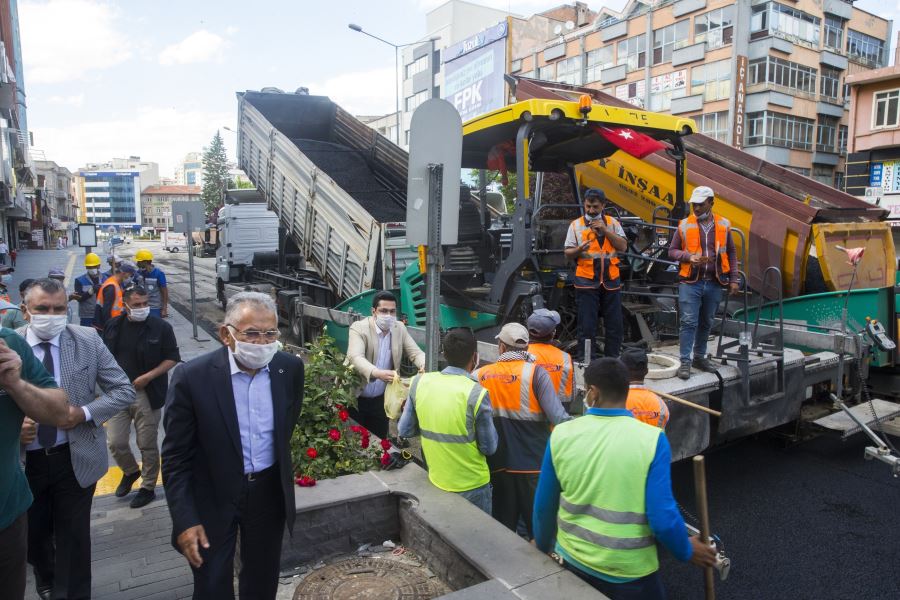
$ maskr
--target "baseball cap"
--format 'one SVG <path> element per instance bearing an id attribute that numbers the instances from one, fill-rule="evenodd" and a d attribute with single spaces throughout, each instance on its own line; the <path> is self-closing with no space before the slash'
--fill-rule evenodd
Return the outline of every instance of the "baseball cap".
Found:
<path id="1" fill-rule="evenodd" d="M 495 338 L 506 344 L 508 346 L 515 349 L 526 349 L 529 342 L 529 337 L 528 330 L 522 324 L 513 322 L 505 324 L 502 328 L 500 332 Z"/>
<path id="2" fill-rule="evenodd" d="M 597 188 L 589 188 L 583 195 L 583 199 L 587 200 L 586 199 L 590 197 L 596 197 L 601 200 L 605 200 L 605 194 L 601 189 Z"/>
<path id="3" fill-rule="evenodd" d="M 559 312 L 543 308 L 534 311 L 527 319 L 527 328 L 530 333 L 543 337 L 553 334 L 556 327 L 560 324 L 561 320 Z"/>
<path id="4" fill-rule="evenodd" d="M 137 267 L 133 263 L 126 261 L 121 262 L 117 263 L 117 269 L 120 271 L 133 274 L 137 272 Z"/>
<path id="5" fill-rule="evenodd" d="M 630 347 L 623 350 L 619 359 L 631 370 L 636 370 L 644 368 L 648 365 L 648 360 L 647 353 L 641 348 Z"/>
<path id="6" fill-rule="evenodd" d="M 64 271 L 58 268 L 52 268 L 48 273 L 48 278 L 59 278 L 64 279 L 65 275 Z"/>
<path id="7" fill-rule="evenodd" d="M 710 187 L 706 186 L 697 186 L 693 191 L 690 198 L 689 203 L 697 203 L 699 204 L 705 202 L 707 198 L 714 197 L 714 192 Z"/>

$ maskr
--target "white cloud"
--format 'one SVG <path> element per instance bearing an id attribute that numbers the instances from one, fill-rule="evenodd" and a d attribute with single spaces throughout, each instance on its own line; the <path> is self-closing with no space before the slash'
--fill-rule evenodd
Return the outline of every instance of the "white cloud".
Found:
<path id="1" fill-rule="evenodd" d="M 26 1 L 19 4 L 21 36 L 27 84 L 56 83 L 81 79 L 87 73 L 112 67 L 127 61 L 132 55 L 131 45 L 127 37 L 120 32 L 118 11 L 106 2 L 91 0 L 51 0 L 47 2 Z"/>
<path id="2" fill-rule="evenodd" d="M 205 30 L 198 30 L 179 42 L 168 46 L 159 53 L 158 58 L 160 64 L 166 66 L 181 64 L 201 63 L 216 60 L 220 60 L 227 43 L 223 37 Z"/>
<path id="3" fill-rule="evenodd" d="M 240 29 L 236 26 L 229 25 L 226 29 L 225 31 L 226 35 L 231 36 L 236 34 L 239 30 Z"/>
<path id="4" fill-rule="evenodd" d="M 57 95 L 51 96 L 47 99 L 47 103 L 54 105 L 65 105 L 77 107 L 83 106 L 85 98 L 85 93 L 76 94 L 76 95 L 64 96 Z"/>
<path id="5" fill-rule="evenodd" d="M 393 67 L 348 73 L 336 76 L 323 82 L 307 84 L 311 94 L 328 96 L 344 109 L 354 114 L 364 114 L 371 115 L 386 114 L 394 111 L 395 103 L 394 85 L 395 73 Z"/>
<path id="6" fill-rule="evenodd" d="M 74 120 L 71 125 L 49 128 L 33 126 L 36 143 L 53 160 L 74 170 L 90 162 L 100 162 L 116 157 L 137 155 L 146 160 L 160 163 L 160 176 L 173 176 L 176 164 L 190 151 L 199 151 L 209 143 L 216 130 L 236 121 L 234 114 L 227 112 L 208 112 L 200 110 L 184 110 L 156 107 L 142 107 L 127 115 L 114 119 L 103 121 L 86 122 Z M 234 157 L 235 139 L 233 134 L 221 131 L 230 157 Z"/>

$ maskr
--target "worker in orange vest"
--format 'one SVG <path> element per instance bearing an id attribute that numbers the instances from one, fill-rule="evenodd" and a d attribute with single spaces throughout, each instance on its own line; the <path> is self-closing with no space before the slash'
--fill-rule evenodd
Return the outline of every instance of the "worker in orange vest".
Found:
<path id="1" fill-rule="evenodd" d="M 541 308 L 534 311 L 528 318 L 526 323 L 530 339 L 528 352 L 535 357 L 535 363 L 547 371 L 553 383 L 555 391 L 564 407 L 568 407 L 573 398 L 574 378 L 573 359 L 569 354 L 553 344 L 556 329 L 561 323 L 560 314 L 556 311 Z"/>
<path id="2" fill-rule="evenodd" d="M 94 327 L 102 331 L 108 321 L 124 313 L 124 306 L 123 291 L 130 286 L 137 270 L 136 266 L 130 262 L 124 261 L 116 264 L 116 269 L 100 287 L 97 294 L 97 303 L 95 311 Z"/>
<path id="3" fill-rule="evenodd" d="M 604 355 L 611 357 L 618 357 L 624 334 L 621 302 L 618 252 L 626 251 L 627 243 L 623 229 L 616 219 L 602 213 L 607 201 L 602 190 L 591 188 L 584 193 L 584 215 L 571 222 L 567 233 L 564 252 L 567 258 L 576 262 L 574 285 L 578 310 L 577 325 L 578 344 L 575 354 L 578 359 L 587 362 L 598 355 L 595 346 L 599 311 L 603 313 L 604 335 Z M 590 342 L 591 354 L 584 357 L 586 340 Z"/>
<path id="4" fill-rule="evenodd" d="M 644 380 L 648 372 L 648 359 L 647 354 L 642 348 L 626 348 L 622 353 L 620 359 L 629 370 L 629 389 L 625 408 L 631 412 L 636 419 L 664 430 L 669 418 L 669 409 L 663 399 L 644 385 Z"/>
<path id="5" fill-rule="evenodd" d="M 681 221 L 673 236 L 668 255 L 672 259 L 680 262 L 679 278 L 680 356 L 681 363 L 677 373 L 678 378 L 689 380 L 692 366 L 703 371 L 715 372 L 716 368 L 707 357 L 707 342 L 724 287 L 728 287 L 731 294 L 737 294 L 739 290 L 738 265 L 729 220 L 713 213 L 714 191 L 706 186 L 698 186 L 693 191 L 689 201 L 693 213 Z"/>
<path id="6" fill-rule="evenodd" d="M 534 497 L 544 452 L 550 433 L 550 427 L 571 418 L 560 403 L 548 373 L 534 362 L 534 358 L 527 351 L 529 340 L 528 330 L 520 323 L 506 323 L 498 335 L 500 355 L 497 362 L 474 371 L 475 378 L 489 393 L 494 411 L 494 422 L 499 438 L 498 448 L 494 455 L 488 457 L 492 487 L 492 516 L 514 532 L 520 519 L 524 521 L 529 539 L 533 537 L 532 520 Z"/>

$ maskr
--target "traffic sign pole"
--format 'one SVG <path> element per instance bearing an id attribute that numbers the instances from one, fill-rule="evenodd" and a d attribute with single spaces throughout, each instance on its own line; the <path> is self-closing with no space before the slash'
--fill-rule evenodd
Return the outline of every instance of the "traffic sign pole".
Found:
<path id="1" fill-rule="evenodd" d="M 190 287 L 191 311 L 191 319 L 193 331 L 193 339 L 198 340 L 198 330 L 196 314 L 195 276 L 194 265 L 194 259 L 190 244 L 188 244 L 189 279 Z M 186 211 L 186 226 L 189 238 L 191 238 L 193 230 L 191 220 L 191 211 Z"/>
<path id="2" fill-rule="evenodd" d="M 437 371 L 440 349 L 440 274 L 442 257 L 441 246 L 441 216 L 442 194 L 443 164 L 428 164 L 429 178 L 428 231 L 426 278 L 426 340 L 425 344 L 426 360 L 426 371 Z"/>

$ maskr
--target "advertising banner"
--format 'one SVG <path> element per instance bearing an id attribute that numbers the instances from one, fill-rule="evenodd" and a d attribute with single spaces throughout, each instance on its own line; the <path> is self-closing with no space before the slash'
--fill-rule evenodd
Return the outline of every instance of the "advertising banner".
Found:
<path id="1" fill-rule="evenodd" d="M 507 25 L 505 21 L 483 31 L 459 44 L 447 48 L 444 52 L 444 83 L 442 93 L 443 98 L 453 104 L 464 122 L 480 115 L 505 106 L 506 96 L 504 77 L 506 66 Z"/>

